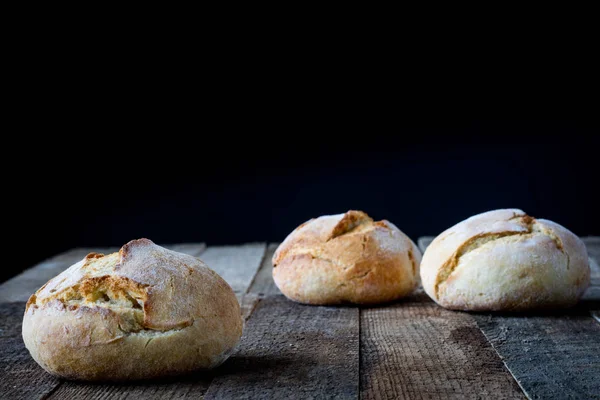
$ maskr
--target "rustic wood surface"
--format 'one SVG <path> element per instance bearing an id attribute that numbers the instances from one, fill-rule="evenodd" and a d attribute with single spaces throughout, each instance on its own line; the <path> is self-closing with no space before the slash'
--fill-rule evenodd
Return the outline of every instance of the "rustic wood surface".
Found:
<path id="1" fill-rule="evenodd" d="M 257 271 L 261 265 L 265 252 L 266 244 L 261 243 L 238 246 L 222 246 L 210 247 L 201 255 L 201 259 L 227 281 L 234 291 L 240 297 L 246 293 Z"/>
<path id="2" fill-rule="evenodd" d="M 460 399 L 524 399 L 523 394 L 492 347 L 482 333 L 471 315 L 449 311 L 437 306 L 425 295 L 384 307 L 361 309 L 361 399 L 426 399 L 437 398 Z"/>
<path id="3" fill-rule="evenodd" d="M 0 399 L 28 399 L 41 398 L 52 391 L 61 384 L 60 380 L 46 373 L 31 357 L 23 342 L 21 335 L 21 324 L 25 306 L 24 302 L 0 304 Z"/>
<path id="4" fill-rule="evenodd" d="M 585 399 L 600 398 L 600 324 L 589 316 L 586 309 L 575 309 L 560 313 L 541 315 L 475 315 L 479 326 L 498 352 L 520 385 L 530 398 L 576 398 Z"/>
<path id="5" fill-rule="evenodd" d="M 497 314 L 475 315 L 478 325 L 503 359 L 507 366 L 526 394 L 531 398 L 600 398 L 600 326 L 597 315 L 600 287 L 597 258 L 600 254 L 600 241 L 595 238 L 582 238 L 590 255 L 591 284 L 577 308 L 553 313 L 539 314 L 503 315 Z"/>
<path id="6" fill-rule="evenodd" d="M 296 304 L 279 295 L 263 299 L 257 307 L 247 325 L 242 339 L 235 354 L 220 368 L 204 399 L 230 399 L 323 398 L 358 399 L 359 381 L 359 310 L 353 307 L 321 307 Z"/>
<path id="7" fill-rule="evenodd" d="M 586 246 L 590 258 L 591 280 L 590 286 L 583 297 L 583 301 L 600 301 L 600 238 L 592 237 L 584 237 L 583 240 Z"/>
<path id="8" fill-rule="evenodd" d="M 254 293 L 262 297 L 270 295 L 281 294 L 279 290 L 274 284 L 272 276 L 272 258 L 275 251 L 278 246 L 276 243 L 268 246 L 260 268 L 253 280 L 249 292 Z"/>
<path id="9" fill-rule="evenodd" d="M 267 248 L 262 260 L 261 264 L 252 281 L 246 293 L 238 296 L 242 310 L 242 314 L 246 320 L 248 319 L 261 299 L 269 295 L 280 294 L 280 292 L 275 285 L 272 278 L 272 267 L 271 260 L 278 244 L 270 244 Z"/>
<path id="10" fill-rule="evenodd" d="M 191 255 L 195 257 L 199 257 L 206 249 L 206 245 L 203 243 L 183 243 L 181 244 L 174 244 L 163 246 L 171 250 Z"/>
<path id="11" fill-rule="evenodd" d="M 555 313 L 506 315 L 490 313 L 473 314 L 477 324 L 501 357 L 509 370 L 529 398 L 600 398 L 600 353 L 600 315 L 598 303 L 600 299 L 600 269 L 597 264 L 600 253 L 600 238 L 592 237 L 583 237 L 590 259 L 591 283 L 578 307 Z M 423 237 L 418 242 L 423 252 L 434 237 Z"/>
<path id="12" fill-rule="evenodd" d="M 489 313 L 472 314 L 448 311 L 435 305 L 422 291 L 403 301 L 376 307 L 314 307 L 293 303 L 282 296 L 272 280 L 271 258 L 277 246 L 257 243 L 240 246 L 207 247 L 199 243 L 175 244 L 165 246 L 200 258 L 227 280 L 236 293 L 246 324 L 244 335 L 233 356 L 219 368 L 169 380 L 120 384 L 90 384 L 62 381 L 47 374 L 31 359 L 21 340 L 21 325 L 24 303 L 30 295 L 48 280 L 92 251 L 107 253 L 118 249 L 74 249 L 51 258 L 0 285 L 0 398 L 15 399 L 45 398 L 136 399 L 159 398 L 320 398 L 409 399 L 440 398 L 599 398 L 600 354 L 600 269 L 597 262 L 600 255 L 600 237 L 584 238 L 590 258 L 592 285 L 577 308 L 549 314 L 505 315 Z M 422 250 L 431 242 L 432 237 L 424 237 L 417 240 Z"/>

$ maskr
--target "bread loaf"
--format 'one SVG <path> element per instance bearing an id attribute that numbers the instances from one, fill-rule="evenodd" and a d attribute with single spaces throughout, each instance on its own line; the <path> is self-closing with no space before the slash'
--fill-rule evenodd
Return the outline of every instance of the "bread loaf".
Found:
<path id="1" fill-rule="evenodd" d="M 439 304 L 449 309 L 477 311 L 498 310 L 524 310 L 536 308 L 560 308 L 574 305 L 590 283 L 590 271 L 586 248 L 580 239 L 567 229 L 551 221 L 532 218 L 519 209 L 502 209 L 479 214 L 457 224 L 436 237 L 424 253 L 421 268 L 421 278 L 426 293 Z"/>
<path id="2" fill-rule="evenodd" d="M 348 211 L 347 213 L 316 218 L 304 223 L 294 230 L 277 249 L 273 258 L 273 278 L 279 289 L 290 299 L 301 303 L 322 305 L 348 303 L 371 304 L 391 301 L 410 294 L 418 284 L 421 254 L 415 244 L 393 224 L 385 220 L 376 222 L 362 211 Z"/>
<path id="3" fill-rule="evenodd" d="M 171 251 L 156 245 L 146 238 L 129 242 L 116 253 L 105 255 L 92 253 L 51 280 L 31 296 L 27 304 L 23 322 L 23 339 L 32 356 L 46 371 L 63 378 L 87 380 L 121 380 L 154 378 L 184 373 L 198 369 L 215 367 L 225 360 L 241 336 L 243 323 L 238 302 L 231 288 L 220 276 L 195 257 Z"/>

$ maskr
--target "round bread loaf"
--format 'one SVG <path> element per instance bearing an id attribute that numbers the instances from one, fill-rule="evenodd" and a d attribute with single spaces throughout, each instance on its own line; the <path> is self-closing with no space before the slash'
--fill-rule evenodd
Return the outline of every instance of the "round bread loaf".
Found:
<path id="1" fill-rule="evenodd" d="M 344 214 L 318 217 L 301 225 L 292 232 L 277 249 L 273 258 L 273 278 L 280 291 L 290 299 L 301 303 L 321 305 L 330 305 L 344 303 L 371 304 L 391 301 L 410 294 L 418 284 L 421 254 L 415 244 L 393 224 L 387 221 L 374 222 L 368 215 L 360 211 L 349 211 Z"/>
<path id="2" fill-rule="evenodd" d="M 70 379 L 87 380 L 118 380 L 143 379 L 166 376 L 215 367 L 224 361 L 241 337 L 243 324 L 239 305 L 231 288 L 220 276 L 195 257 L 171 251 L 156 245 L 148 239 L 130 241 L 116 253 L 105 255 L 92 253 L 51 280 L 31 296 L 27 304 L 23 322 L 23 337 L 25 344 L 35 361 L 51 374 Z"/>
<path id="3" fill-rule="evenodd" d="M 538 308 L 559 308 L 573 306 L 588 286 L 590 279 L 590 271 L 586 248 L 580 239 L 567 229 L 551 221 L 532 218 L 519 209 L 502 209 L 476 215 L 455 225 L 438 236 L 425 251 L 421 266 L 421 277 L 423 286 L 427 294 L 440 305 L 449 309 L 473 311 L 504 310 L 524 310 Z"/>

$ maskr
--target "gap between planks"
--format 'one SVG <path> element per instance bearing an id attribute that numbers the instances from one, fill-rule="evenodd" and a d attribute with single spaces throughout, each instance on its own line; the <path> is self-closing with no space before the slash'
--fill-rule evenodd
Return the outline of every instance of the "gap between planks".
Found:
<path id="1" fill-rule="evenodd" d="M 357 399 L 359 386 L 359 332 L 358 307 L 329 307 L 304 305 L 292 302 L 281 295 L 270 295 L 261 300 L 248 323 L 241 341 L 233 355 L 219 370 L 206 394 L 204 399 L 264 399 L 283 398 L 294 399 L 319 398 Z"/>
<path id="2" fill-rule="evenodd" d="M 267 249 L 260 268 L 249 287 L 247 295 L 256 299 L 256 308 L 244 331 L 243 337 L 234 354 L 219 370 L 206 395 L 206 399 L 246 398 L 250 399 L 291 398 L 328 398 L 355 399 L 359 397 L 360 330 L 359 309 L 355 307 L 327 307 L 311 306 L 295 303 L 282 296 L 273 281 L 271 259 L 278 245 L 272 243 Z"/>
<path id="3" fill-rule="evenodd" d="M 590 316 L 585 306 L 559 312 L 545 313 L 474 315 L 479 327 L 501 357 L 511 373 L 529 398 L 600 398 L 600 382 L 597 378 L 600 374 L 600 324 Z"/>

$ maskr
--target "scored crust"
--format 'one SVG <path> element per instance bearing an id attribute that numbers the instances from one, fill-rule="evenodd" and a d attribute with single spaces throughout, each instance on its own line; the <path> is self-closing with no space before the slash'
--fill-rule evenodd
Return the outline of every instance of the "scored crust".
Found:
<path id="1" fill-rule="evenodd" d="M 418 284 L 421 254 L 415 244 L 393 224 L 385 220 L 376 222 L 364 212 L 351 210 L 344 214 L 325 216 L 307 221 L 294 230 L 277 249 L 273 257 L 273 278 L 282 293 L 292 300 L 308 304 L 333 304 L 348 303 L 369 304 L 391 301 L 410 294 Z"/>
<path id="2" fill-rule="evenodd" d="M 33 358 L 50 373 L 71 379 L 106 380 L 141 379 L 177 374 L 201 368 L 211 368 L 223 362 L 241 336 L 242 324 L 239 305 L 232 290 L 224 280 L 197 258 L 165 249 L 145 238 L 129 242 L 116 253 L 105 255 L 92 253 L 51 280 L 30 297 L 27 303 L 23 324 L 23 339 Z"/>
<path id="3" fill-rule="evenodd" d="M 565 228 L 551 221 L 534 218 L 517 209 L 502 209 L 488 212 L 474 216 L 450 228 L 435 238 L 424 254 L 421 266 L 421 277 L 424 289 L 430 297 L 444 307 L 462 310 L 516 310 L 545 307 L 565 307 L 573 305 L 581 295 L 589 283 L 589 266 L 585 247 L 579 238 Z"/>

